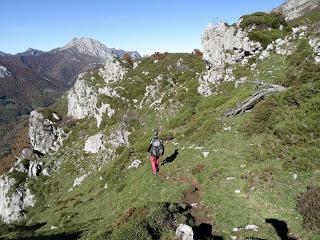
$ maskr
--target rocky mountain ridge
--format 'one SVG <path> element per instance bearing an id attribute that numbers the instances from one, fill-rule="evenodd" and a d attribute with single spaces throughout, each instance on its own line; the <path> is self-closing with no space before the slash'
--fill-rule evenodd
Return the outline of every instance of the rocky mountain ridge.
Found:
<path id="1" fill-rule="evenodd" d="M 319 203 L 319 128 L 319 34 L 306 25 L 291 26 L 279 16 L 272 13 L 255 13 L 243 17 L 234 27 L 223 23 L 208 26 L 202 35 L 203 59 L 193 54 L 157 54 L 137 61 L 133 66 L 118 58 L 108 57 L 103 65 L 96 66 L 79 75 L 68 95 L 53 106 L 32 112 L 29 121 L 30 148 L 24 149 L 9 173 L 1 177 L 0 186 L 1 217 L 4 222 L 11 223 L 17 220 L 26 221 L 26 226 L 42 225 L 34 231 L 2 230 L 9 240 L 20 236 L 60 238 L 75 233 L 78 239 L 213 239 L 274 239 L 278 237 L 290 239 L 317 239 L 320 227 L 317 223 Z M 166 151 L 157 177 L 151 174 L 145 149 L 155 128 L 159 129 L 166 146 Z M 250 103 L 249 107 L 230 115 L 225 113 L 242 106 L 246 99 L 259 99 Z M 267 91 L 274 86 L 281 87 L 281 91 L 272 92 L 262 98 L 256 98 L 262 91 Z M 285 236 L 277 231 L 277 223 L 287 229 Z M 266 19 L 270 20 L 272 27 L 263 25 Z"/>
<path id="2" fill-rule="evenodd" d="M 30 113 L 33 108 L 47 106 L 51 104 L 73 85 L 78 75 L 83 71 L 96 65 L 103 64 L 106 59 L 110 56 L 122 58 L 127 54 L 132 61 L 138 60 L 142 57 L 136 51 L 130 52 L 108 48 L 98 41 L 88 38 L 83 37 L 67 43 L 64 47 L 45 52 L 31 48 L 24 52 L 14 55 L 4 54 L 0 56 L 0 108 L 1 112 L 0 121 L 0 131 L 1 135 L 6 136 L 6 134 L 10 134 L 6 127 L 10 122 L 15 121 L 21 116 Z M 0 155 L 6 154 L 10 151 L 9 147 L 11 143 L 4 140 L 0 142 Z M 13 138 L 12 136 L 7 138 L 3 136 L 3 139 Z"/>
<path id="3" fill-rule="evenodd" d="M 288 0 L 280 6 L 279 7 L 274 9 L 273 11 L 282 13 L 285 17 L 287 21 L 289 21 L 297 18 L 302 16 L 303 15 L 307 12 L 311 11 L 316 8 L 320 6 L 320 1 L 318 0 Z"/>

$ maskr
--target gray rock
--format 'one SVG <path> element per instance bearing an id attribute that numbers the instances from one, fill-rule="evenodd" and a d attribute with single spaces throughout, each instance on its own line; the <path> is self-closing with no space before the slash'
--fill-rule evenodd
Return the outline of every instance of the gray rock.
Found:
<path id="1" fill-rule="evenodd" d="M 116 111 L 110 107 L 110 104 L 106 103 L 101 103 L 101 107 L 97 107 L 98 99 L 98 94 L 103 94 L 107 96 L 120 98 L 116 91 L 112 88 L 110 84 L 118 81 L 122 80 L 125 75 L 127 70 L 121 66 L 120 62 L 113 57 L 109 57 L 106 61 L 104 66 L 99 69 L 99 74 L 104 80 L 106 85 L 101 88 L 97 90 L 90 86 L 85 79 L 86 73 L 80 74 L 75 84 L 68 94 L 68 115 L 69 115 L 76 119 L 82 119 L 86 117 L 92 116 L 96 118 L 97 122 L 97 127 L 100 127 L 102 120 L 102 116 L 106 113 L 109 118 L 113 116 Z"/>
<path id="2" fill-rule="evenodd" d="M 43 163 L 37 160 L 33 161 L 30 161 L 30 163 L 28 173 L 28 177 L 31 178 L 35 177 L 35 178 L 40 175 L 43 164 Z"/>
<path id="3" fill-rule="evenodd" d="M 250 58 L 258 54 L 262 48 L 260 43 L 250 41 L 247 32 L 235 26 L 228 26 L 222 22 L 216 25 L 210 24 L 205 30 L 202 36 L 203 54 L 203 58 L 207 64 L 207 71 L 199 79 L 200 86 L 198 88 L 198 93 L 205 96 L 210 96 L 215 94 L 213 87 L 218 84 L 223 80 L 230 81 L 235 81 L 234 77 L 228 73 L 226 75 L 225 72 L 224 67 L 226 63 L 230 65 L 238 63 L 247 64 Z"/>
<path id="4" fill-rule="evenodd" d="M 306 13 L 304 12 L 310 11 L 314 9 L 319 6 L 319 0 L 289 0 L 277 8 L 272 11 L 274 11 L 282 13 L 285 17 L 286 20 L 291 20 L 299 17 Z"/>
<path id="5" fill-rule="evenodd" d="M 43 154 L 46 154 L 51 151 L 56 151 L 62 146 L 63 142 L 67 135 L 60 127 L 56 126 L 56 124 L 51 121 L 47 119 L 40 113 L 36 111 L 32 111 L 30 114 L 29 123 L 29 138 L 33 149 Z"/>
<path id="6" fill-rule="evenodd" d="M 30 159 L 33 155 L 33 150 L 30 148 L 26 148 L 22 150 L 19 157 L 21 159 Z"/>
<path id="7" fill-rule="evenodd" d="M 93 153 L 91 154 L 98 153 L 100 151 L 105 149 L 104 145 L 103 136 L 104 138 L 103 134 L 99 133 L 93 136 L 89 137 L 85 143 L 84 149 L 83 150 L 88 153 Z"/>
<path id="8" fill-rule="evenodd" d="M 136 159 L 137 160 L 134 160 L 128 168 L 129 169 L 134 168 L 138 168 L 142 162 L 141 161 Z"/>
<path id="9" fill-rule="evenodd" d="M 34 197 L 26 186 L 20 186 L 16 189 L 12 189 L 16 180 L 7 176 L 2 176 L 0 179 L 0 217 L 3 222 L 7 223 L 11 223 L 19 220 L 25 216 L 25 208 L 34 206 Z"/>
<path id="10" fill-rule="evenodd" d="M 189 226 L 185 224 L 179 224 L 179 225 L 176 230 L 176 236 L 180 238 L 182 240 L 193 240 L 194 233 L 193 232 L 192 228 Z"/>

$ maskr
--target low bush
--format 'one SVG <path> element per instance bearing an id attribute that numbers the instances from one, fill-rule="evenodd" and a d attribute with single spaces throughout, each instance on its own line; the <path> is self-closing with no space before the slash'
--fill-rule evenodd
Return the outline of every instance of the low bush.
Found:
<path id="1" fill-rule="evenodd" d="M 277 39 L 285 37 L 288 33 L 285 31 L 277 29 L 273 29 L 267 30 L 262 29 L 260 30 L 254 30 L 248 33 L 248 38 L 249 36 L 250 40 L 260 42 L 265 49 L 270 43 L 271 43 Z"/>
<path id="2" fill-rule="evenodd" d="M 303 217 L 304 227 L 315 231 L 320 231 L 320 187 L 315 187 L 317 188 L 311 188 L 309 189 L 299 197 L 297 206 L 298 210 L 302 215 Z"/>
<path id="3" fill-rule="evenodd" d="M 265 28 L 279 29 L 280 25 L 284 26 L 284 27 L 288 26 L 287 22 L 286 22 L 284 17 L 281 14 L 273 12 L 269 13 L 263 12 L 258 12 L 251 14 L 242 16 L 242 22 L 240 23 L 240 27 L 244 29 L 254 25 L 258 29 L 267 29 Z"/>

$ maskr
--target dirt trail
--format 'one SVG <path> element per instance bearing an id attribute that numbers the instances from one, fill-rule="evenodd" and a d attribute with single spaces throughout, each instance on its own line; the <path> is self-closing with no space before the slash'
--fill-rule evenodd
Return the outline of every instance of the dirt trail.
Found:
<path id="1" fill-rule="evenodd" d="M 176 183 L 180 183 L 190 185 L 189 189 L 185 192 L 183 196 L 182 201 L 192 207 L 191 212 L 192 214 L 195 218 L 195 223 L 197 226 L 201 224 L 212 224 L 212 220 L 209 216 L 209 211 L 207 207 L 200 203 L 200 201 L 202 193 L 202 189 L 200 184 L 194 179 L 189 177 L 181 176 L 171 176 L 161 171 L 158 174 L 160 178 L 166 181 L 170 181 Z"/>

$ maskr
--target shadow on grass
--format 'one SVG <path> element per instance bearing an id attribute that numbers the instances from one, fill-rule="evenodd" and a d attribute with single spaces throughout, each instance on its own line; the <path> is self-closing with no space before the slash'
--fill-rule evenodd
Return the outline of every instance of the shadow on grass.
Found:
<path id="1" fill-rule="evenodd" d="M 287 224 L 285 221 L 282 221 L 277 219 L 269 218 L 271 219 L 266 219 L 266 223 L 268 223 L 272 225 L 277 233 L 277 234 L 281 240 L 297 240 L 297 239 L 289 237 L 288 235 L 289 231 Z"/>
<path id="2" fill-rule="evenodd" d="M 40 223 L 29 226 L 21 225 L 5 225 L 7 226 L 2 225 L 0 228 L 0 232 L 4 233 L 15 232 L 16 232 L 18 236 L 13 238 L 3 237 L 0 236 L 0 240 L 18 240 L 16 239 L 23 240 L 58 240 L 62 239 L 67 240 L 74 240 L 79 239 L 83 231 L 67 233 L 63 233 L 48 235 L 32 236 L 34 231 L 39 229 L 45 225 L 46 225 L 46 222 L 42 223 Z"/>
<path id="3" fill-rule="evenodd" d="M 174 153 L 171 155 L 165 158 L 163 162 L 162 161 L 161 166 L 165 165 L 165 164 L 173 162 L 177 157 L 179 153 L 177 148 Z"/>
<path id="4" fill-rule="evenodd" d="M 210 224 L 205 223 L 201 223 L 199 226 L 193 227 L 194 235 L 194 240 L 223 240 L 223 237 L 214 235 L 212 233 L 212 225 Z"/>
<path id="5" fill-rule="evenodd" d="M 82 233 L 83 232 L 77 232 L 73 233 L 64 233 L 51 235 L 47 235 L 31 237 L 21 237 L 9 239 L 10 238 L 0 238 L 0 240 L 12 240 L 16 239 L 23 240 L 63 240 L 75 240 L 79 239 Z"/>

